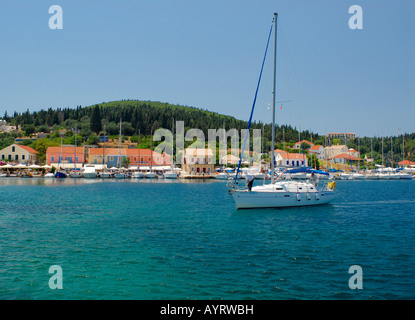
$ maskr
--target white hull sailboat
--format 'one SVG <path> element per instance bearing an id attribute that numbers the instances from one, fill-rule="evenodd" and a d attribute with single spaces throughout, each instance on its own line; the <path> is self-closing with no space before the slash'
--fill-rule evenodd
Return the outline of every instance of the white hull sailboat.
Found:
<path id="1" fill-rule="evenodd" d="M 271 184 L 267 184 L 241 189 L 237 188 L 236 181 L 238 175 L 234 178 L 234 182 L 229 187 L 228 193 L 232 195 L 236 205 L 237 209 L 270 208 L 295 207 L 327 204 L 335 198 L 335 181 L 331 182 L 320 188 L 313 170 L 304 168 L 300 169 L 289 170 L 287 173 L 292 177 L 293 175 L 297 177 L 301 175 L 305 178 L 307 173 L 313 173 L 313 183 L 299 179 L 293 180 L 285 180 L 278 181 L 279 177 L 275 182 L 275 158 L 274 154 L 275 138 L 275 122 L 276 82 L 276 53 L 277 31 L 277 22 L 278 14 L 274 12 L 274 34 L 275 38 L 274 43 L 274 77 L 273 100 L 272 134 L 271 151 Z M 258 81 L 258 85 L 251 113 L 251 118 L 248 123 L 247 134 L 249 130 L 260 81 Z M 242 149 L 237 172 L 240 166 L 247 136 L 246 134 Z M 267 47 L 271 36 L 272 27 L 271 26 Z M 264 63 L 263 62 L 260 75 L 261 79 Z M 266 55 L 266 50 L 264 60 Z"/>
<path id="2" fill-rule="evenodd" d="M 233 195 L 237 209 L 264 208 L 289 207 L 307 206 L 314 205 L 326 204 L 333 200 L 335 196 L 335 194 L 333 190 L 327 187 L 326 189 L 318 190 L 312 183 L 308 182 L 292 181 L 288 180 L 270 184 L 253 187 L 251 191 L 245 190 L 234 192 Z"/>

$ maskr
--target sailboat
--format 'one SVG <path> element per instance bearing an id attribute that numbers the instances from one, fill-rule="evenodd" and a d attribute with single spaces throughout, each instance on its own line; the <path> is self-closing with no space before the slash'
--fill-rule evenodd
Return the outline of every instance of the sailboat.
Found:
<path id="1" fill-rule="evenodd" d="M 58 163 L 58 168 L 54 174 L 55 178 L 67 178 L 67 175 L 65 170 L 60 167 L 60 164 L 62 156 L 62 144 L 63 140 L 62 133 L 61 134 L 61 138 L 60 151 Z"/>
<path id="2" fill-rule="evenodd" d="M 100 172 L 99 177 L 103 179 L 106 179 L 111 178 L 112 174 L 107 170 L 107 167 L 105 163 L 106 153 L 106 128 L 104 124 L 104 138 L 103 155 L 103 162 L 102 160 L 103 166 L 103 170 Z"/>
<path id="3" fill-rule="evenodd" d="M 404 135 L 402 136 L 403 140 L 402 157 L 402 168 L 397 169 L 397 170 L 399 173 L 400 180 L 401 179 L 406 180 L 410 180 L 413 178 L 412 173 L 412 171 L 406 170 L 405 165 L 405 144 Z"/>
<path id="4" fill-rule="evenodd" d="M 139 130 L 138 147 L 138 160 L 137 171 L 132 174 L 132 178 L 137 178 L 139 179 L 144 178 L 144 174 L 140 169 L 140 160 L 141 162 L 140 153 L 140 130 Z"/>
<path id="5" fill-rule="evenodd" d="M 390 175 L 387 173 L 386 172 L 384 165 L 384 141 L 382 137 L 382 166 L 381 173 L 378 174 L 380 180 L 388 180 L 390 179 Z"/>
<path id="6" fill-rule="evenodd" d="M 163 173 L 163 177 L 166 179 L 176 179 L 178 178 L 178 174 L 177 173 L 174 169 L 174 158 L 173 151 L 174 149 L 172 145 L 172 154 L 171 165 L 171 169 Z M 172 144 L 174 140 L 174 118 L 173 120 L 172 131 L 173 139 Z"/>
<path id="7" fill-rule="evenodd" d="M 234 182 L 228 185 L 228 193 L 232 195 L 236 205 L 237 209 L 260 208 L 269 208 L 292 207 L 326 204 L 335 198 L 335 182 L 330 182 L 324 186 L 319 187 L 318 183 L 313 183 L 309 181 L 295 180 L 280 180 L 281 174 L 276 180 L 275 173 L 274 153 L 275 145 L 275 113 L 276 91 L 276 69 L 277 35 L 277 24 L 278 14 L 274 13 L 273 25 L 271 25 L 263 62 L 253 104 L 246 134 L 238 166 L 239 169 L 252 118 L 259 86 L 261 78 L 266 55 L 273 28 L 274 25 L 274 68 L 273 107 L 272 130 L 271 157 L 271 183 L 252 187 L 250 191 L 248 188 L 237 188 L 237 177 L 235 177 Z M 305 168 L 291 170 L 290 174 L 300 173 L 304 171 L 308 174 L 313 169 Z"/>
<path id="8" fill-rule="evenodd" d="M 77 161 L 76 162 L 77 152 L 77 127 L 76 125 L 75 132 L 75 136 L 74 159 L 74 168 L 70 173 L 70 177 L 73 178 L 81 178 L 82 176 L 81 172 L 76 169 L 76 165 Z"/>
<path id="9" fill-rule="evenodd" d="M 118 171 L 115 175 L 115 178 L 120 179 L 125 179 L 127 178 L 127 174 L 121 169 L 121 141 L 122 125 L 122 121 L 120 118 L 120 125 L 119 142 L 119 148 L 118 165 Z"/>
<path id="10" fill-rule="evenodd" d="M 144 177 L 148 179 L 154 179 L 156 178 L 156 174 L 152 169 L 152 160 L 153 162 L 152 155 L 153 155 L 152 144 L 153 139 L 152 130 L 154 128 L 151 128 L 151 140 L 150 157 L 150 171 L 146 172 Z"/>

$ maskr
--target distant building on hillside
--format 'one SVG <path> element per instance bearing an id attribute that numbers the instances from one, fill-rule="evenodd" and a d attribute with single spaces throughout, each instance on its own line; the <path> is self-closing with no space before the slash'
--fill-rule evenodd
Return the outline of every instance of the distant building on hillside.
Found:
<path id="1" fill-rule="evenodd" d="M 329 161 L 330 160 L 338 155 L 343 153 L 347 153 L 348 149 L 346 145 L 335 145 L 331 146 L 325 147 L 325 151 L 326 157 Z"/>
<path id="2" fill-rule="evenodd" d="M 325 148 L 323 146 L 319 145 L 314 145 L 308 150 L 310 154 L 314 154 L 319 160 L 325 159 Z"/>
<path id="3" fill-rule="evenodd" d="M 310 147 L 314 146 L 314 144 L 306 140 L 301 140 L 303 141 L 296 142 L 294 146 L 294 149 L 300 150 L 301 148 L 301 146 L 304 142 L 304 144 L 308 144 Z"/>

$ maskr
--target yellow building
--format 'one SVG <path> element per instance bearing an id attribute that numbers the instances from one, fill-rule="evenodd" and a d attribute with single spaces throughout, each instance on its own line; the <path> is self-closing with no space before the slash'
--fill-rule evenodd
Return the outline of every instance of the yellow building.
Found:
<path id="1" fill-rule="evenodd" d="M 28 164 L 34 164 L 37 160 L 37 156 L 38 152 L 30 147 L 16 144 L 13 144 L 1 150 L 0 151 L 0 159 L 3 161 L 11 161 Z"/>

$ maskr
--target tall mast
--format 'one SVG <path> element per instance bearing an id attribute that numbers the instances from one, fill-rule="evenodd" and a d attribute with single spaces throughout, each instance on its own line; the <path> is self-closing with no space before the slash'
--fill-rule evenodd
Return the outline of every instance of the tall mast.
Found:
<path id="1" fill-rule="evenodd" d="M 105 151 L 106 143 L 106 126 L 104 123 L 104 138 L 103 153 L 103 168 L 102 168 L 104 171 L 105 167 L 105 153 L 106 149 Z"/>
<path id="2" fill-rule="evenodd" d="M 276 92 L 276 66 L 277 44 L 277 23 L 278 13 L 274 13 L 274 64 L 273 83 L 274 81 L 273 88 L 273 97 L 272 128 L 272 132 L 271 155 L 271 182 L 273 185 L 274 181 L 274 175 L 275 167 L 274 163 L 275 159 L 274 151 L 275 145 L 275 114 Z"/>
<path id="3" fill-rule="evenodd" d="M 405 147 L 404 140 L 404 133 L 403 135 L 403 143 L 402 158 L 402 167 L 405 168 L 404 162 L 405 160 L 405 155 L 404 151 Z"/>
<path id="4" fill-rule="evenodd" d="M 74 170 L 76 170 L 76 162 L 77 146 L 77 125 L 76 123 L 75 132 L 75 148 L 74 163 Z"/>
<path id="5" fill-rule="evenodd" d="M 141 162 L 140 153 L 140 145 L 141 147 L 140 143 L 141 135 L 140 130 L 139 128 L 138 144 L 138 162 L 137 171 L 141 170 L 140 169 L 140 160 Z"/>
<path id="6" fill-rule="evenodd" d="M 121 143 L 122 125 L 122 120 L 120 117 L 120 127 L 119 142 L 119 155 L 118 159 L 119 169 L 121 169 L 121 145 L 122 147 Z"/>

